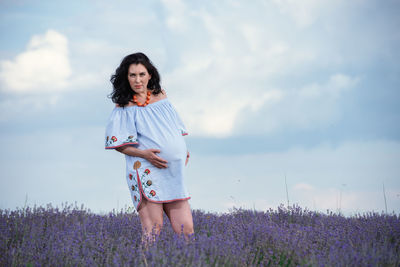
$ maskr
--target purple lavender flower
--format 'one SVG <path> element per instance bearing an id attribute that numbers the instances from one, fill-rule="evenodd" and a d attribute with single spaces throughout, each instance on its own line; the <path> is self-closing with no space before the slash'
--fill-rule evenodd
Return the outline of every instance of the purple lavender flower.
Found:
<path id="1" fill-rule="evenodd" d="M 0 266 L 39 266 L 43 265 L 54 266 L 74 265 L 90 266 L 94 265 L 111 266 L 238 266 L 388 266 L 398 266 L 400 262 L 400 221 L 398 215 L 370 213 L 348 217 L 330 212 L 323 214 L 294 206 L 287 208 L 282 205 L 275 210 L 259 211 L 240 209 L 234 209 L 230 212 L 221 214 L 210 213 L 199 210 L 193 210 L 195 234 L 189 242 L 173 231 L 167 218 L 164 218 L 164 226 L 156 241 L 147 247 L 143 246 L 141 239 L 141 226 L 138 214 L 125 211 L 114 211 L 104 215 L 95 214 L 84 208 L 66 204 L 60 209 L 51 206 L 27 208 L 14 210 L 0 210 Z"/>

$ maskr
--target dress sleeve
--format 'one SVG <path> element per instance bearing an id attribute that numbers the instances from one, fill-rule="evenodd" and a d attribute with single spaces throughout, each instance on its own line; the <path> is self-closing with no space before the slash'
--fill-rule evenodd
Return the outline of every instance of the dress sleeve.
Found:
<path id="1" fill-rule="evenodd" d="M 109 119 L 106 129 L 105 136 L 105 149 L 113 149 L 127 145 L 137 145 L 137 132 L 135 124 L 134 115 L 129 109 L 116 107 L 112 112 Z"/>

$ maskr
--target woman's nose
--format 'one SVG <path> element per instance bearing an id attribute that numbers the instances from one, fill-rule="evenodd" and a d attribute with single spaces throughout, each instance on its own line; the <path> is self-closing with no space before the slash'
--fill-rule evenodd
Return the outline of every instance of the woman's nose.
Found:
<path id="1" fill-rule="evenodd" d="M 140 82 L 140 77 L 138 75 L 135 79 L 135 82 Z"/>

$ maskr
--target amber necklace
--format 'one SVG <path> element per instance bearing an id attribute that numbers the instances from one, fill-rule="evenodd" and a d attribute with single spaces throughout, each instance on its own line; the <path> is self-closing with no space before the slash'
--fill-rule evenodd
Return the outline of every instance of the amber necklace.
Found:
<path id="1" fill-rule="evenodd" d="M 150 100 L 150 97 L 151 93 L 149 90 L 147 93 L 146 101 L 143 103 L 139 103 L 137 100 L 137 98 L 136 93 L 133 97 L 133 102 L 137 104 L 137 106 L 143 106 L 143 107 L 149 104 Z"/>

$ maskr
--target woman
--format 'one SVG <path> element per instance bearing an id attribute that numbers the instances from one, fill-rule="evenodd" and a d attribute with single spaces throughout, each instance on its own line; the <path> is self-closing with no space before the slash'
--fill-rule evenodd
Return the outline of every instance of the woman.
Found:
<path id="1" fill-rule="evenodd" d="M 185 127 L 176 111 L 167 98 L 165 91 L 161 89 L 159 73 L 147 56 L 142 53 L 135 53 L 125 57 L 111 78 L 113 89 L 111 97 L 116 106 L 112 112 L 106 130 L 106 149 L 114 149 L 126 155 L 126 177 L 134 206 L 138 212 L 141 222 L 143 234 L 143 240 L 147 240 L 151 233 L 159 234 L 163 224 L 163 211 L 167 215 L 175 232 L 179 234 L 184 233 L 186 240 L 193 232 L 193 219 L 188 201 L 190 197 L 187 192 L 184 183 L 183 171 L 189 160 L 189 156 L 183 136 L 187 134 Z"/>

